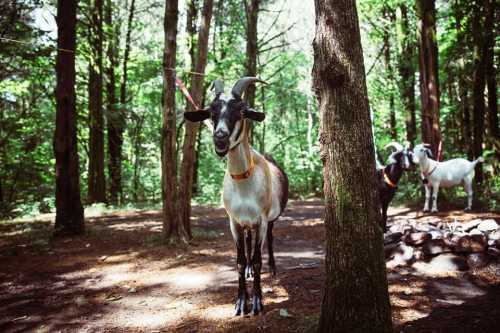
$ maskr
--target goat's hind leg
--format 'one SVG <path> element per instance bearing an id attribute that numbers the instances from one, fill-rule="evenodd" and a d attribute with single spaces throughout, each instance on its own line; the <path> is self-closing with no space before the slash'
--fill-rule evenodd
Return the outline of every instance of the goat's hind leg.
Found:
<path id="1" fill-rule="evenodd" d="M 472 181 L 472 177 L 470 178 L 465 178 L 464 181 L 464 189 L 467 194 L 467 205 L 465 209 L 465 211 L 470 211 L 472 208 L 473 194 Z"/>
<path id="2" fill-rule="evenodd" d="M 273 244 L 273 236 L 272 234 L 274 222 L 270 222 L 268 225 L 267 234 L 268 255 L 268 263 L 270 271 L 270 272 L 273 277 L 276 276 L 276 268 L 274 255 Z"/>
<path id="3" fill-rule="evenodd" d="M 235 315 L 237 316 L 246 314 L 248 312 L 246 302 L 247 300 L 246 282 L 245 275 L 245 270 L 247 262 L 245 254 L 245 239 L 243 230 L 239 225 L 235 225 L 233 221 L 230 221 L 231 230 L 236 244 L 237 252 L 237 258 L 238 280 L 238 297 L 235 306 Z"/>

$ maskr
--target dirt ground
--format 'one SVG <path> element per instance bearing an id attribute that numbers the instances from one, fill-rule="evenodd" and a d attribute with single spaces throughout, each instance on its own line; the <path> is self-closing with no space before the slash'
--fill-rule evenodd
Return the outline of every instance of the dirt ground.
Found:
<path id="1" fill-rule="evenodd" d="M 275 255 L 277 260 L 278 276 L 272 279 L 265 264 L 263 277 L 264 313 L 256 317 L 233 317 L 237 283 L 235 252 L 224 211 L 220 209 L 201 207 L 194 208 L 194 244 L 187 249 L 161 246 L 161 217 L 158 211 L 121 212 L 87 218 L 87 236 L 68 239 L 50 239 L 51 217 L 44 217 L 36 222 L 8 222 L 0 224 L 0 332 L 294 332 L 313 332 L 318 318 L 323 287 L 324 235 L 322 218 L 323 208 L 320 201 L 296 201 L 290 203 L 284 215 L 275 226 Z M 395 332 L 499 332 L 500 318 L 500 269 L 427 276 L 408 267 L 388 271 L 389 284 Z M 389 211 L 392 219 L 411 218 L 467 221 L 476 218 L 493 218 L 500 222 L 500 214 L 486 213 L 464 213 L 460 210 L 448 209 L 436 216 L 425 216 L 409 208 L 400 208 Z"/>

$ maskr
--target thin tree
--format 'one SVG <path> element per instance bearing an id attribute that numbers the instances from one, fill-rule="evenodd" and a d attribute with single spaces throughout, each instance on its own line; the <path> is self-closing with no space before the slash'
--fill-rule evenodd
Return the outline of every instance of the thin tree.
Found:
<path id="1" fill-rule="evenodd" d="M 99 202 L 105 202 L 106 198 L 104 164 L 104 127 L 103 104 L 102 90 L 103 86 L 103 5 L 102 0 L 94 0 L 91 9 L 90 44 L 92 49 L 89 64 L 89 81 L 88 85 L 89 101 L 89 121 L 90 125 L 89 132 L 89 162 L 88 185 L 88 200 L 90 203 Z"/>
<path id="2" fill-rule="evenodd" d="M 313 87 L 319 103 L 320 119 L 320 154 L 323 164 L 325 202 L 326 250 L 326 279 L 319 323 L 319 332 L 392 332 L 391 314 L 383 248 L 382 231 L 377 223 L 380 219 L 376 187 L 374 150 L 357 11 L 355 0 L 342 0 L 336 1 L 316 0 L 316 33 L 314 43 Z"/>
<path id="3" fill-rule="evenodd" d="M 474 2 L 473 6 L 472 23 L 472 38 L 474 45 L 474 51 L 473 94 L 473 158 L 476 159 L 482 155 L 483 151 L 483 139 L 485 110 L 485 100 L 484 96 L 485 84 L 485 72 L 486 58 L 488 50 L 485 42 L 484 27 L 482 23 L 484 14 L 484 5 L 480 2 Z M 482 164 L 480 163 L 476 167 L 476 171 L 475 180 L 479 185 L 483 179 Z"/>
<path id="4" fill-rule="evenodd" d="M 390 135 L 395 142 L 397 139 L 396 117 L 395 108 L 395 99 L 393 86 L 394 80 L 394 72 L 391 60 L 391 44 L 390 40 L 391 34 L 391 30 L 395 20 L 395 15 L 392 8 L 391 9 L 388 5 L 384 5 L 383 12 L 384 19 L 389 23 L 384 26 L 383 33 L 384 55 L 384 59 L 386 74 L 387 85 L 388 90 L 389 108 L 390 117 L 389 121 L 390 129 Z"/>
<path id="5" fill-rule="evenodd" d="M 176 51 L 177 47 L 176 41 L 177 35 L 178 11 L 178 0 L 171 0 L 166 2 L 164 23 L 165 43 L 163 59 L 163 119 L 161 151 L 162 153 L 162 188 L 163 210 L 163 238 L 164 242 L 180 243 L 187 244 L 188 238 L 184 226 L 180 221 L 179 215 L 177 209 L 177 201 L 178 197 L 177 188 L 176 131 L 175 84 Z"/>
<path id="6" fill-rule="evenodd" d="M 415 83 L 414 54 L 414 49 L 416 45 L 414 39 L 415 35 L 411 33 L 408 15 L 408 9 L 405 3 L 399 5 L 400 15 L 400 23 L 399 36 L 400 52 L 398 62 L 398 70 L 401 80 L 399 80 L 399 86 L 401 99 L 405 112 L 406 138 L 413 148 L 415 144 L 416 136 L 416 116 L 415 93 L 414 87 Z"/>
<path id="7" fill-rule="evenodd" d="M 53 147 L 55 155 L 56 165 L 55 175 L 56 181 L 56 209 L 55 234 L 84 234 L 84 220 L 83 209 L 80 198 L 79 167 L 77 144 L 76 124 L 75 61 L 76 29 L 76 20 L 77 0 L 58 0 L 57 6 L 58 48 L 56 63 L 56 123 Z"/>
<path id="8" fill-rule="evenodd" d="M 183 156 L 180 173 L 179 196 L 179 206 L 180 220 L 191 238 L 190 220 L 192 192 L 196 154 L 195 149 L 196 141 L 199 128 L 199 123 L 185 122 L 185 133 L 183 147 Z M 190 93 L 194 101 L 197 105 L 201 105 L 203 97 L 204 83 L 204 74 L 207 62 L 209 31 L 213 8 L 213 0 L 204 0 L 202 14 L 201 24 L 198 34 L 198 40 L 196 56 L 194 59 L 194 68 L 193 72 L 198 73 L 191 76 L 191 86 Z M 187 111 L 195 111 L 193 106 L 188 102 Z"/>
<path id="9" fill-rule="evenodd" d="M 108 60 L 106 68 L 106 74 L 107 78 L 106 85 L 106 93 L 107 100 L 106 111 L 107 129 L 108 151 L 108 169 L 110 184 L 109 199 L 112 204 L 118 204 L 121 191 L 121 150 L 119 149 L 123 141 L 122 131 L 120 131 L 121 125 L 120 111 L 117 107 L 116 82 L 115 67 L 117 63 L 117 59 L 116 53 L 118 42 L 117 38 L 118 34 L 118 30 L 113 21 L 113 2 L 110 0 L 106 0 L 106 6 L 105 21 L 106 25 L 107 55 Z"/>
<path id="10" fill-rule="evenodd" d="M 246 54 L 245 71 L 247 76 L 256 76 L 257 74 L 258 39 L 258 32 L 257 28 L 258 22 L 258 15 L 261 0 L 244 0 L 246 19 Z M 246 100 L 252 109 L 255 105 L 255 91 L 256 87 L 254 85 L 250 85 L 246 92 Z"/>
<path id="11" fill-rule="evenodd" d="M 421 111 L 421 121 L 422 141 L 431 145 L 433 154 L 438 157 L 438 151 L 441 141 L 439 118 L 440 97 L 438 75 L 438 52 L 437 41 L 435 0 L 417 0 L 416 5 L 418 21 L 419 57 L 420 83 Z"/>

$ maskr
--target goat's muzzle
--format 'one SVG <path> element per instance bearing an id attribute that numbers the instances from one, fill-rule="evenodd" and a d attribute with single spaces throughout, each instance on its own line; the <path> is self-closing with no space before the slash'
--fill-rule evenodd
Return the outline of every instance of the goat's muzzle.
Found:
<path id="1" fill-rule="evenodd" d="M 228 139 L 230 138 L 229 134 L 223 131 L 216 131 L 213 137 L 215 148 L 216 153 L 221 157 L 225 156 L 227 154 L 229 147 L 230 140 Z"/>

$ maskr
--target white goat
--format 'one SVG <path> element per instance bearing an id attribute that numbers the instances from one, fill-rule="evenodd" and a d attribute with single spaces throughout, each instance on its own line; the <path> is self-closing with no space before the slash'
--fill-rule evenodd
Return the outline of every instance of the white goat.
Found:
<path id="1" fill-rule="evenodd" d="M 288 180 L 284 172 L 279 168 L 271 157 L 262 155 L 250 147 L 249 140 L 249 120 L 264 121 L 265 115 L 249 108 L 247 104 L 240 98 L 248 85 L 260 80 L 253 77 L 245 77 L 238 80 L 232 90 L 230 96 L 224 96 L 222 83 L 219 79 L 214 82 L 216 96 L 209 107 L 203 110 L 184 113 L 185 118 L 190 121 L 202 121 L 209 118 L 213 121 L 214 132 L 213 136 L 216 153 L 220 156 L 228 156 L 227 170 L 224 179 L 222 196 L 225 209 L 229 217 L 231 230 L 237 249 L 237 264 L 239 276 L 239 284 L 238 297 L 236 304 L 236 315 L 244 315 L 247 311 L 246 303 L 247 299 L 245 283 L 245 275 L 252 271 L 254 275 L 254 283 L 251 313 L 257 315 L 262 309 L 262 294 L 260 282 L 262 259 L 261 254 L 266 238 L 268 243 L 269 265 L 273 274 L 275 274 L 275 265 L 272 244 L 273 240 L 272 231 L 273 223 L 280 215 L 284 209 L 288 198 Z M 251 231 L 255 231 L 255 244 L 253 256 L 252 252 Z M 247 249 L 245 254 L 245 242 Z"/>
<path id="2" fill-rule="evenodd" d="M 419 164 L 421 175 L 425 188 L 425 197 L 424 212 L 429 211 L 430 200 L 431 196 L 431 188 L 433 203 L 431 212 L 437 212 L 437 198 L 439 187 L 451 187 L 462 183 L 467 194 L 468 198 L 466 210 L 471 210 L 473 196 L 472 183 L 474 175 L 474 169 L 477 163 L 481 163 L 485 160 L 481 157 L 471 162 L 462 158 L 457 158 L 442 162 L 436 161 L 430 158 L 432 154 L 428 144 L 417 144 L 413 150 L 412 159 L 414 163 Z"/>

